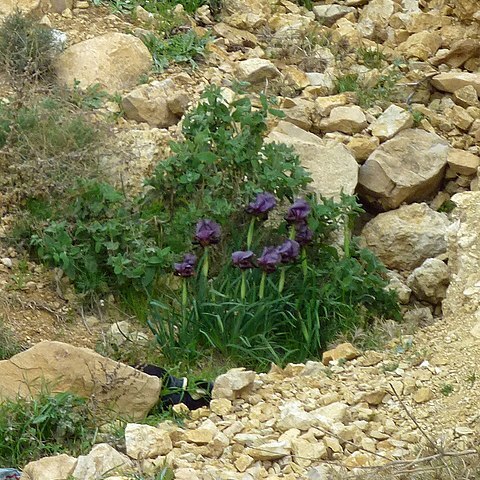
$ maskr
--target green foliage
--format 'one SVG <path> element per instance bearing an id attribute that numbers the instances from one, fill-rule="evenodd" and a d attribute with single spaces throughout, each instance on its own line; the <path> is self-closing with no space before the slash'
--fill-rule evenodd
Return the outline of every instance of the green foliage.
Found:
<path id="1" fill-rule="evenodd" d="M 351 92 L 355 92 L 359 89 L 358 74 L 347 74 L 338 77 L 335 81 L 336 90 L 338 93 Z"/>
<path id="2" fill-rule="evenodd" d="M 91 413 L 84 399 L 70 393 L 62 393 L 54 395 L 43 393 L 33 399 L 6 400 L 0 406 L 0 465 L 12 467 L 21 467 L 30 461 L 36 460 L 45 456 L 67 453 L 74 455 L 85 453 L 93 444 L 95 428 Z"/>
<path id="3" fill-rule="evenodd" d="M 164 1 L 154 0 L 94 0 L 94 5 L 106 4 L 110 4 L 114 10 L 123 13 L 128 13 L 133 11 L 137 6 L 141 6 L 150 13 L 159 14 L 165 14 L 166 10 L 173 10 L 176 5 L 182 5 L 187 13 L 193 14 L 200 6 L 211 3 L 205 0 L 166 0 Z"/>
<path id="4" fill-rule="evenodd" d="M 452 394 L 454 392 L 454 388 L 453 385 L 446 383 L 441 386 L 440 391 L 444 396 L 448 396 Z"/>
<path id="5" fill-rule="evenodd" d="M 52 64 L 55 53 L 55 44 L 52 30 L 47 28 L 43 27 L 17 10 L 4 19 L 0 27 L 0 64 L 14 82 L 44 80 L 50 78 L 52 73 Z"/>
<path id="6" fill-rule="evenodd" d="M 414 122 L 414 126 L 418 127 L 419 126 L 421 122 L 425 117 L 423 113 L 417 110 L 412 110 L 411 112 Z"/>
<path id="7" fill-rule="evenodd" d="M 231 265 L 228 254 L 210 262 L 222 264 L 217 275 L 206 279 L 203 273 L 206 255 L 200 263 L 196 277 L 185 280 L 183 288 L 162 296 L 153 302 L 153 311 L 148 324 L 156 336 L 167 362 L 184 358 L 190 363 L 198 361 L 199 355 L 213 351 L 220 352 L 224 357 L 255 368 L 265 368 L 271 363 L 302 362 L 309 358 L 316 358 L 338 334 L 352 329 L 359 325 L 366 325 L 376 317 L 399 317 L 399 308 L 394 294 L 385 289 L 387 283 L 382 277 L 383 267 L 371 252 L 359 248 L 350 239 L 350 226 L 360 209 L 353 197 L 344 197 L 340 204 L 326 200 L 314 205 L 308 224 L 315 234 L 315 241 L 305 249 L 299 262 L 282 266 L 275 272 L 265 277 L 257 268 L 242 273 Z M 286 226 L 256 232 L 263 245 L 273 245 L 289 234 Z M 339 229 L 344 230 L 346 235 L 342 251 L 329 243 L 330 236 Z M 252 250 L 261 254 L 259 241 L 253 243 Z M 242 246 L 232 240 L 236 248 L 231 248 L 230 253 Z M 187 298 L 183 289 L 187 289 Z M 265 288 L 260 286 L 265 281 Z"/>
<path id="8" fill-rule="evenodd" d="M 314 4 L 312 0 L 296 0 L 296 3 L 301 6 L 303 6 L 309 10 L 312 10 Z"/>
<path id="9" fill-rule="evenodd" d="M 379 69 L 383 66 L 386 59 L 385 55 L 378 46 L 375 48 L 368 48 L 362 47 L 356 50 L 356 54 L 362 64 L 371 69 Z"/>
<path id="10" fill-rule="evenodd" d="M 165 236 L 169 237 L 169 244 L 178 251 L 184 248 L 186 238 L 196 220 L 207 216 L 221 222 L 227 231 L 234 231 L 237 227 L 234 221 L 228 221 L 229 217 L 259 191 L 275 192 L 279 199 L 292 198 L 311 180 L 291 149 L 283 145 L 271 143 L 266 144 L 263 137 L 267 130 L 268 113 L 281 116 L 281 112 L 272 108 L 266 97 L 261 96 L 261 106 L 255 110 L 249 97 L 241 96 L 229 104 L 224 100 L 218 87 L 212 86 L 206 89 L 198 106 L 185 116 L 182 129 L 185 141 L 170 145 L 174 155 L 158 164 L 153 176 L 145 182 L 152 187 L 145 200 L 145 206 L 157 215 Z"/>
<path id="11" fill-rule="evenodd" d="M 4 322 L 0 316 L 0 360 L 8 359 L 21 351 L 21 347 L 13 332 L 9 328 L 5 326 Z"/>
<path id="12" fill-rule="evenodd" d="M 211 39 L 210 35 L 202 36 L 198 36 L 192 29 L 187 32 L 174 35 L 164 40 L 153 34 L 143 36 L 142 39 L 152 55 L 154 66 L 154 71 L 158 72 L 162 72 L 168 67 L 170 63 L 176 63 L 180 64 L 185 63 L 189 64 L 192 68 L 196 68 L 198 59 L 204 56 L 206 46 Z"/>
<path id="13" fill-rule="evenodd" d="M 122 194 L 109 185 L 86 180 L 76 189 L 70 202 L 62 213 L 62 218 L 51 222 L 43 229 L 31 237 L 31 243 L 40 259 L 44 262 L 62 269 L 69 278 L 73 281 L 80 292 L 89 294 L 107 292 L 110 287 L 144 292 L 151 288 L 161 269 L 169 259 L 169 248 L 158 248 L 157 243 L 157 234 L 154 224 L 142 221 L 139 213 L 135 206 L 126 200 Z"/>

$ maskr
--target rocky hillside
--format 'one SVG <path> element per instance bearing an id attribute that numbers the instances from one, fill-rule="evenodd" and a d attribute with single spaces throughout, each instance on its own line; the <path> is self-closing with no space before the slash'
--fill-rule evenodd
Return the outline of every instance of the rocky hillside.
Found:
<path id="1" fill-rule="evenodd" d="M 369 212 L 361 229 L 362 243 L 376 253 L 389 270 L 390 286 L 398 292 L 406 323 L 422 328 L 391 341 L 382 352 L 363 351 L 344 343 L 324 355 L 324 360 L 273 368 L 267 375 L 235 369 L 217 379 L 212 406 L 189 413 L 181 426 L 169 421 L 156 426 L 128 423 L 123 443 L 114 447 L 108 444 L 108 426 L 101 426 L 96 445 L 88 455 L 49 457 L 27 465 L 21 478 L 34 480 L 166 478 L 167 472 L 178 479 L 218 479 L 441 478 L 476 479 L 480 470 L 477 448 L 480 431 L 475 405 L 480 401 L 477 365 L 480 356 L 479 195 L 480 163 L 480 8 L 475 0 L 354 0 L 315 2 L 311 11 L 288 0 L 224 0 L 221 11 L 213 12 L 206 4 L 190 15 L 177 8 L 179 31 L 210 35 L 204 54 L 187 68 L 173 61 L 152 73 L 152 64 L 160 61 L 144 43 L 159 19 L 139 5 L 126 15 L 80 0 L 23 0 L 17 5 L 56 32 L 60 52 L 54 63 L 57 84 L 85 88 L 97 84 L 116 99 L 99 105 L 96 114 L 116 114 L 116 121 L 97 153 L 106 178 L 132 192 L 140 190 L 143 178 L 169 153 L 168 140 L 181 138 L 181 120 L 208 84 L 218 84 L 227 100 L 234 97 L 234 82 L 246 81 L 254 103 L 262 91 L 277 98 L 286 117 L 271 122 L 267 141 L 291 145 L 314 179 L 309 188 L 326 197 L 339 198 L 342 193 L 357 194 Z M 0 310 L 28 346 L 43 340 L 61 340 L 88 347 L 118 319 L 77 318 L 60 338 L 54 321 L 74 311 L 73 300 L 54 282 L 44 281 L 39 267 L 30 265 L 32 280 L 15 296 L 5 290 L 19 265 L 16 250 L 0 246 L 0 301 Z M 83 387 L 70 377 L 65 387 L 88 396 L 108 392 L 102 403 L 116 399 L 119 414 L 135 416 L 152 405 L 161 387 L 142 373 L 140 381 L 149 386 L 144 405 L 128 402 L 145 388 L 136 384 L 126 393 L 111 378 L 130 374 L 89 351 L 59 344 L 42 344 L 0 363 L 0 397 L 15 396 L 14 386 L 34 364 L 49 380 L 66 374 L 53 358 L 85 356 L 86 366 L 99 365 L 96 380 L 89 383 L 87 372 L 77 372 L 85 381 Z M 13 220 L 15 195 L 0 191 L 0 239 L 7 236 Z M 6 103 L 16 89 L 4 78 L 0 92 Z M 12 12 L 12 2 L 0 0 L 0 15 Z"/>

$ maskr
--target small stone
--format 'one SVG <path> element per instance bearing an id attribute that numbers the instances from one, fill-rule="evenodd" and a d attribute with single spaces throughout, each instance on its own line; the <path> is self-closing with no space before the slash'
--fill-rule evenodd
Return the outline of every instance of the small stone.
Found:
<path id="1" fill-rule="evenodd" d="M 12 268 L 13 267 L 13 263 L 11 259 L 7 257 L 3 258 L 1 258 L 0 261 L 4 266 L 8 268 Z"/>
<path id="2" fill-rule="evenodd" d="M 247 371 L 243 368 L 236 368 L 230 370 L 226 373 L 219 376 L 215 381 L 215 382 L 212 394 L 212 398 L 225 398 L 231 400 L 240 397 L 244 394 L 249 392 L 253 386 L 253 383 L 255 379 L 256 373 L 252 371 Z"/>
<path id="3" fill-rule="evenodd" d="M 363 395 L 362 394 L 361 401 L 367 402 L 370 405 L 375 405 L 373 406 L 379 405 L 382 401 L 386 394 L 386 393 L 385 389 L 381 388 L 377 389 L 372 392 L 369 392 Z"/>
<path id="4" fill-rule="evenodd" d="M 365 366 L 363 367 L 368 367 L 376 365 L 382 361 L 383 359 L 383 355 L 377 351 L 369 350 L 364 353 L 362 357 L 359 361 L 360 365 Z"/>
<path id="5" fill-rule="evenodd" d="M 421 387 L 414 393 L 413 398 L 416 403 L 424 403 L 432 399 L 433 397 L 433 393 L 429 388 L 425 387 Z"/>
<path id="6" fill-rule="evenodd" d="M 254 461 L 254 458 L 249 455 L 243 454 L 242 453 L 234 462 L 234 464 L 237 470 L 242 473 L 245 472 L 246 469 L 251 466 Z"/>
<path id="7" fill-rule="evenodd" d="M 447 161 L 450 168 L 456 173 L 462 175 L 475 175 L 480 164 L 480 157 L 470 152 L 459 149 L 452 148 L 448 154 Z"/>
<path id="8" fill-rule="evenodd" d="M 217 399 L 212 399 L 210 403 L 210 408 L 212 412 L 220 416 L 222 416 L 226 415 L 230 413 L 232 409 L 232 402 L 229 400 L 225 398 L 219 398 Z"/>
<path id="9" fill-rule="evenodd" d="M 134 459 L 155 458 L 161 455 L 165 455 L 173 449 L 172 442 L 168 433 L 152 426 L 140 424 L 127 424 L 125 431 L 125 438 L 126 452 L 129 457 Z"/>
<path id="10" fill-rule="evenodd" d="M 468 427 L 462 426 L 460 426 L 455 428 L 455 433 L 457 433 L 459 435 L 470 435 L 474 433 L 474 430 Z"/>
<path id="11" fill-rule="evenodd" d="M 324 365 L 328 365 L 332 360 L 336 360 L 340 359 L 351 360 L 356 358 L 361 354 L 354 346 L 349 343 L 344 343 L 339 345 L 335 348 L 327 351 L 323 353 L 322 357 L 322 361 Z"/>
<path id="12" fill-rule="evenodd" d="M 209 429 L 200 428 L 195 430 L 187 430 L 185 433 L 185 437 L 188 442 L 197 444 L 201 445 L 203 444 L 207 444 L 212 441 L 214 436 L 214 432 Z"/>
<path id="13" fill-rule="evenodd" d="M 381 116 L 374 121 L 371 125 L 371 131 L 373 135 L 383 141 L 393 137 L 402 130 L 412 127 L 414 122 L 411 113 L 396 105 L 392 105 L 386 109 Z"/>
<path id="14" fill-rule="evenodd" d="M 276 77 L 280 75 L 280 73 L 273 63 L 268 60 L 260 58 L 252 58 L 239 62 L 237 70 L 239 77 L 243 80 L 252 83 L 259 83 Z"/>
<path id="15" fill-rule="evenodd" d="M 291 454 L 291 445 L 287 442 L 282 442 L 270 441 L 272 442 L 259 443 L 254 447 L 250 447 L 246 449 L 245 453 L 250 456 L 255 460 L 265 461 L 266 460 L 276 460 L 284 457 Z"/>
<path id="16" fill-rule="evenodd" d="M 357 133 L 366 128 L 368 124 L 365 115 L 360 107 L 354 105 L 350 106 L 336 107 L 332 109 L 328 118 L 322 119 L 319 125 L 320 130 L 330 132 L 338 131 L 349 134 Z"/>

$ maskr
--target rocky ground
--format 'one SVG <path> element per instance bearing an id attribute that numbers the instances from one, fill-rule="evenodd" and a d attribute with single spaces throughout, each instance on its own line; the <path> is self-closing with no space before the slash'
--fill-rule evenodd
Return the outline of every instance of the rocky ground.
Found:
<path id="1" fill-rule="evenodd" d="M 139 74 L 148 74 L 151 57 L 138 39 L 149 27 L 149 16 L 138 10 L 135 21 L 83 2 L 22 2 L 41 17 L 43 23 L 67 34 L 67 48 L 58 63 L 59 80 L 69 83 L 75 78 L 86 84 L 99 82 L 112 93 L 119 92 L 125 115 L 112 127 L 111 140 L 99 153 L 110 178 L 135 190 L 158 159 L 168 154 L 167 140 L 178 138 L 180 117 L 210 82 L 220 84 L 228 98 L 234 78 L 250 81 L 255 92 L 264 89 L 279 97 L 287 118 L 272 127 L 269 139 L 291 144 L 314 177 L 313 189 L 327 196 L 357 192 L 376 215 L 365 227 L 361 238 L 391 270 L 392 286 L 398 291 L 407 317 L 424 326 L 414 333 L 391 341 L 382 352 L 360 351 L 347 345 L 340 346 L 322 361 L 273 369 L 267 375 L 235 370 L 218 379 L 211 408 L 190 413 L 182 427 L 169 422 L 154 426 L 128 424 L 124 444 L 116 449 L 99 443 L 88 456 L 44 459 L 25 468 L 24 477 L 32 480 L 73 478 L 116 480 L 132 478 L 133 472 L 147 476 L 169 464 L 177 479 L 317 479 L 362 477 L 385 478 L 479 478 L 480 462 L 475 452 L 480 434 L 478 412 L 480 389 L 477 364 L 480 357 L 480 239 L 478 179 L 480 127 L 480 12 L 476 0 L 389 0 L 317 2 L 312 13 L 286 0 L 275 2 L 225 0 L 221 18 L 215 22 L 205 7 L 187 22 L 200 33 L 210 28 L 215 38 L 204 61 L 196 71 L 174 67 L 161 74 L 149 75 L 145 84 L 137 86 Z M 103 338 L 113 322 L 125 319 L 121 314 L 82 315 L 74 295 L 59 276 L 20 258 L 14 249 L 0 246 L 0 316 L 27 348 L 43 340 L 58 340 L 80 347 L 93 347 Z M 358 83 L 356 91 L 339 92 L 338 81 L 349 76 Z M 11 219 L 1 204 L 0 234 L 6 236 Z M 444 213 L 451 199 L 457 206 L 450 215 Z M 103 108 L 113 113 L 119 106 L 112 102 Z M 2 85 L 2 96 L 10 94 L 8 84 Z M 112 477 L 112 466 L 124 472 Z M 97 64 L 109 64 L 103 71 Z"/>

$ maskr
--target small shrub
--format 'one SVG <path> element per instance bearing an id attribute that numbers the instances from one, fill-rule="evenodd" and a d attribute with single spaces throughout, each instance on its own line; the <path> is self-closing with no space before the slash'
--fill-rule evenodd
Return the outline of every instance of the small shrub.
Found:
<path id="1" fill-rule="evenodd" d="M 40 25 L 17 10 L 17 11 L 6 17 L 0 27 L 0 64 L 16 83 L 21 79 L 29 81 L 50 79 L 52 72 L 52 63 L 55 53 L 55 44 L 53 34 L 51 30 Z"/>
<path id="2" fill-rule="evenodd" d="M 454 389 L 453 385 L 449 384 L 443 384 L 440 389 L 440 393 L 441 391 L 442 395 L 447 396 L 451 395 L 454 391 Z"/>
<path id="3" fill-rule="evenodd" d="M 143 41 L 149 50 L 153 57 L 154 69 L 157 73 L 165 70 L 170 63 L 188 63 L 192 68 L 196 68 L 198 59 L 204 56 L 206 46 L 211 39 L 208 35 L 202 37 L 197 35 L 192 29 L 187 32 L 174 35 L 164 40 L 153 34 L 146 35 L 142 37 Z"/>
<path id="4" fill-rule="evenodd" d="M 380 69 L 384 64 L 386 57 L 378 46 L 375 48 L 367 48 L 363 47 L 359 48 L 356 52 L 357 56 L 363 65 L 371 69 Z"/>
<path id="5" fill-rule="evenodd" d="M 171 145 L 173 156 L 158 163 L 153 176 L 146 182 L 151 188 L 144 200 L 144 207 L 158 218 L 160 227 L 173 250 L 179 252 L 186 248 L 185 239 L 198 218 L 209 217 L 222 223 L 227 232 L 237 232 L 239 218 L 228 219 L 258 191 L 272 191 L 281 199 L 292 198 L 306 186 L 310 178 L 291 149 L 282 144 L 264 143 L 263 137 L 266 133 L 268 114 L 281 115 L 265 97 L 261 96 L 261 107 L 255 110 L 249 97 L 241 96 L 229 103 L 224 100 L 218 87 L 212 86 L 205 91 L 199 104 L 184 117 L 182 131 L 185 141 Z"/>
<path id="6" fill-rule="evenodd" d="M 51 220 L 44 228 L 32 235 L 31 244 L 42 261 L 53 266 L 60 267 L 73 282 L 82 294 L 107 293 L 111 288 L 120 289 L 132 289 L 138 292 L 145 292 L 151 287 L 162 268 L 169 259 L 169 248 L 158 248 L 157 243 L 157 231 L 154 224 L 143 221 L 139 212 L 123 195 L 108 184 L 91 181 L 83 181 L 75 190 L 64 211 L 56 213 L 63 218 Z"/>
<path id="7" fill-rule="evenodd" d="M 149 324 L 156 337 L 167 360 L 187 358 L 189 362 L 197 361 L 201 352 L 218 351 L 224 356 L 254 367 L 265 368 L 269 363 L 302 362 L 309 358 L 317 358 L 337 334 L 353 328 L 358 324 L 366 325 L 373 317 L 392 316 L 398 318 L 399 310 L 394 294 L 385 290 L 387 283 L 381 276 L 383 268 L 370 252 L 358 248 L 350 239 L 350 228 L 360 208 L 352 198 L 344 197 L 340 204 L 325 200 L 317 204 L 312 198 L 311 207 L 303 201 L 297 201 L 287 212 L 287 223 L 266 232 L 255 227 L 267 213 L 267 209 L 253 215 L 240 249 L 232 254 L 232 262 L 226 260 L 229 256 L 212 256 L 212 248 L 220 239 L 219 226 L 211 221 L 199 221 L 195 239 L 204 249 L 197 269 L 195 257 L 190 254 L 185 255 L 183 262 L 175 264 L 175 273 L 181 277 L 181 288 L 153 302 L 154 309 Z M 345 237 L 342 253 L 329 242 L 330 235 L 339 229 L 344 229 Z M 269 247 L 262 250 L 259 243 L 266 245 L 282 243 L 280 248 Z M 302 207 L 303 213 L 296 213 Z"/>
<path id="8" fill-rule="evenodd" d="M 359 88 L 358 74 L 347 74 L 338 77 L 335 81 L 336 89 L 337 93 L 352 92 L 356 92 Z"/>
<path id="9" fill-rule="evenodd" d="M 0 465 L 15 467 L 21 467 L 31 461 L 47 456 L 65 453 L 76 455 L 84 453 L 92 446 L 95 428 L 91 413 L 84 399 L 70 393 L 62 393 L 54 395 L 43 393 L 36 398 L 32 399 L 5 400 L 0 406 L 0 460 Z"/>

